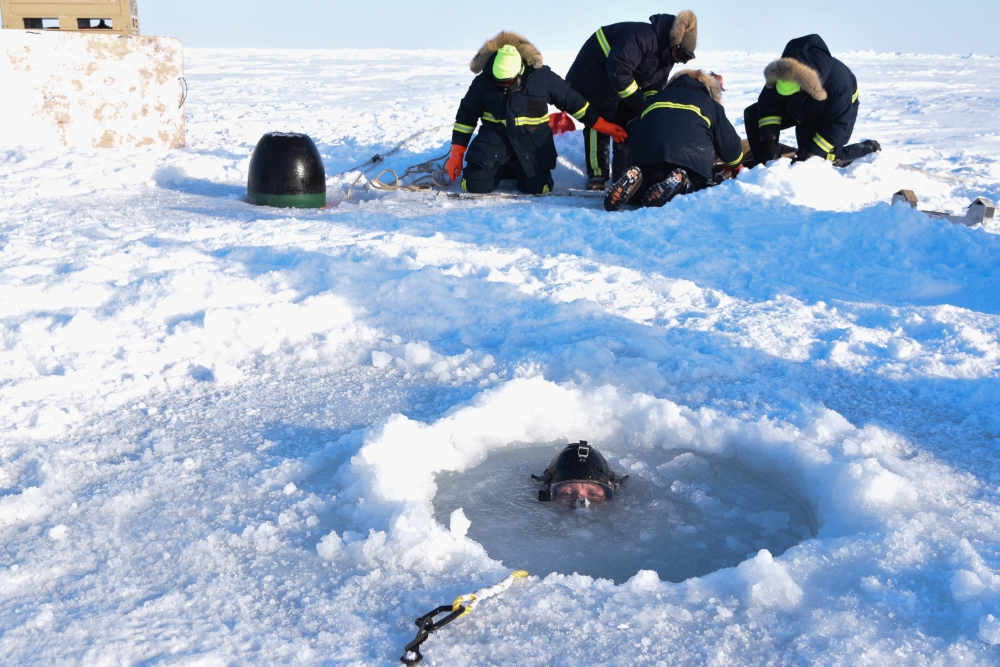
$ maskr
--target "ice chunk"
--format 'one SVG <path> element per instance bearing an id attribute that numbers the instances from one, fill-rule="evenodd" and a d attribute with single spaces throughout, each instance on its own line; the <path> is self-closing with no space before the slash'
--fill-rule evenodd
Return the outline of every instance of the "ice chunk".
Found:
<path id="1" fill-rule="evenodd" d="M 340 536 L 334 531 L 324 537 L 317 545 L 317 552 L 322 559 L 330 560 L 336 558 L 343 548 L 343 542 Z"/>
<path id="2" fill-rule="evenodd" d="M 986 586 L 975 573 L 964 569 L 960 569 L 952 576 L 951 589 L 954 598 L 958 601 L 963 602 L 977 597 L 985 590 Z"/>
<path id="3" fill-rule="evenodd" d="M 1000 619 L 995 618 L 991 613 L 980 618 L 979 625 L 978 638 L 983 641 L 989 644 L 994 645 L 1000 644 Z"/>
<path id="4" fill-rule="evenodd" d="M 652 592 L 658 590 L 661 586 L 661 582 L 655 571 L 649 570 L 640 570 L 630 581 L 632 591 L 639 591 Z"/>
<path id="5" fill-rule="evenodd" d="M 466 536 L 471 525 L 471 521 L 466 516 L 462 508 L 458 508 L 450 514 L 450 531 L 453 536 L 457 538 L 461 538 Z"/>
<path id="6" fill-rule="evenodd" d="M 265 522 L 256 528 L 252 526 L 247 526 L 241 535 L 236 539 L 236 543 L 241 543 L 245 545 L 254 547 L 258 552 L 265 553 L 270 553 L 275 551 L 281 547 L 281 541 L 277 538 L 278 530 L 271 522 Z"/>
<path id="7" fill-rule="evenodd" d="M 392 355 L 382 351 L 376 350 L 372 352 L 372 365 L 378 369 L 382 369 L 386 367 L 391 363 L 393 358 Z"/>
<path id="8" fill-rule="evenodd" d="M 783 564 L 775 561 L 768 550 L 762 549 L 755 558 L 745 561 L 738 566 L 738 572 L 747 581 L 749 597 L 754 605 L 767 608 L 774 607 L 789 611 L 796 607 L 803 597 L 803 591 L 794 581 Z"/>

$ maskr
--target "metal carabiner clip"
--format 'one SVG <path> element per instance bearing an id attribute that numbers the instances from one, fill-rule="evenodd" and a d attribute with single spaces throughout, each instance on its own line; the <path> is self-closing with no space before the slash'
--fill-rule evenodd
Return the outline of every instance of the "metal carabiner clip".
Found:
<path id="1" fill-rule="evenodd" d="M 416 638 L 404 648 L 404 655 L 400 658 L 401 662 L 407 665 L 418 665 L 424 658 L 419 649 L 420 645 L 425 642 L 432 633 L 463 615 L 466 609 L 463 605 L 455 608 L 451 605 L 441 606 L 418 619 L 414 622 L 418 627 Z M 448 615 L 439 621 L 435 622 L 434 617 L 444 613 Z"/>

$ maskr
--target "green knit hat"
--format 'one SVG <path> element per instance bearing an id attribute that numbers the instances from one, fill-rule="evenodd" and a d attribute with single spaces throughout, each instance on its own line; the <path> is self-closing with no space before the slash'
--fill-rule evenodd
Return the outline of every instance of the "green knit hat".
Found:
<path id="1" fill-rule="evenodd" d="M 801 85 L 796 82 L 778 79 L 776 83 L 777 92 L 783 96 L 791 96 L 801 91 Z"/>
<path id="2" fill-rule="evenodd" d="M 505 45 L 498 50 L 492 69 L 493 77 L 500 81 L 512 79 L 523 71 L 522 59 L 519 53 L 515 47 L 510 45 Z"/>

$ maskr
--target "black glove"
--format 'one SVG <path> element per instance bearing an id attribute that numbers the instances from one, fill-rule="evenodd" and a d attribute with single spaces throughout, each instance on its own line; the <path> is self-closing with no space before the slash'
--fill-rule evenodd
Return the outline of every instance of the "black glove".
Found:
<path id="1" fill-rule="evenodd" d="M 870 139 L 862 142 L 861 141 L 861 145 L 866 147 L 867 150 L 866 154 L 869 154 L 881 151 L 882 150 L 880 144 L 874 140 Z"/>

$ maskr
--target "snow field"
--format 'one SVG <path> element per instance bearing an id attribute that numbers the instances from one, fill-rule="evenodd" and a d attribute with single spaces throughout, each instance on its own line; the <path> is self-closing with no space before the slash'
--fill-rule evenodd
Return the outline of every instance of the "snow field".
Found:
<path id="1" fill-rule="evenodd" d="M 362 194 L 323 212 L 258 209 L 241 202 L 251 147 L 265 130 L 299 130 L 314 136 L 327 163 L 331 200 L 341 200 L 356 175 L 333 176 L 425 127 L 448 124 L 469 79 L 466 54 L 443 53 L 189 51 L 188 150 L 94 152 L 4 147 L 0 158 L 0 421 L 0 650 L 10 664 L 62 663 L 269 664 L 390 664 L 413 635 L 413 618 L 510 572 L 472 538 L 473 511 L 435 515 L 436 475 L 480 466 L 490 453 L 585 438 L 632 466 L 679 449 L 731 461 L 808 502 L 819 531 L 777 557 L 765 550 L 735 566 L 673 584 L 646 568 L 625 582 L 541 571 L 430 639 L 425 651 L 429 664 L 984 664 L 996 663 L 1000 629 L 997 432 L 997 223 L 969 230 L 885 203 L 901 187 L 915 188 L 928 208 L 962 210 L 978 194 L 998 199 L 996 59 L 857 54 L 845 57 L 862 82 L 862 115 L 856 136 L 879 138 L 886 151 L 839 173 L 822 164 L 775 165 L 659 210 L 607 216 L 596 199 L 459 200 L 415 194 Z M 758 89 L 766 54 L 705 54 L 704 65 L 726 75 L 727 108 L 734 121 Z M 421 137 L 387 163 L 397 169 L 445 153 L 448 130 Z M 582 145 L 578 134 L 561 138 L 557 185 L 579 187 Z M 901 162 L 956 180 L 941 180 L 897 167 Z M 549 62 L 564 72 L 569 58 L 557 53 Z"/>

